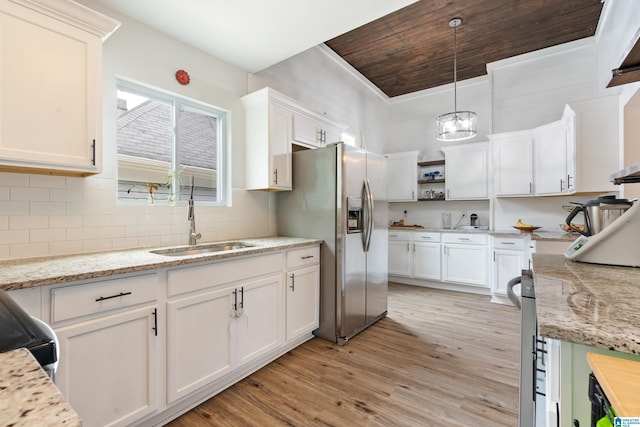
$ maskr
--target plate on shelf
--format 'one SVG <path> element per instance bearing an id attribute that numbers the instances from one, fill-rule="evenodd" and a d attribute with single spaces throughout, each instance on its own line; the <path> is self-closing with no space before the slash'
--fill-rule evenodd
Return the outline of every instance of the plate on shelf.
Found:
<path id="1" fill-rule="evenodd" d="M 542 228 L 537 226 L 526 227 L 516 226 L 512 226 L 522 232 L 530 233 L 540 228 Z"/>

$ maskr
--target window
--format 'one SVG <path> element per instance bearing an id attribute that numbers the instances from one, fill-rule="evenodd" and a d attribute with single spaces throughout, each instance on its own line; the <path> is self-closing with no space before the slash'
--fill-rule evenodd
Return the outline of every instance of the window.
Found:
<path id="1" fill-rule="evenodd" d="M 227 139 L 225 130 L 228 119 L 228 113 L 211 106 L 126 82 L 118 82 L 117 93 L 118 201 L 143 201 L 147 203 L 171 203 L 189 200 L 193 186 L 194 200 L 213 205 L 225 205 L 225 156 Z"/>

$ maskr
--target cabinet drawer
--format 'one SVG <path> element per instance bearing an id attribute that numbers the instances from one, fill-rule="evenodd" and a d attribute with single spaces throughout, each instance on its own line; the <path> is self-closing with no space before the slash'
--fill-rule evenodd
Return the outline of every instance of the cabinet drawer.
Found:
<path id="1" fill-rule="evenodd" d="M 505 238 L 493 237 L 493 249 L 501 249 L 522 250 L 525 248 L 524 239 L 520 238 Z"/>
<path id="2" fill-rule="evenodd" d="M 183 293 L 229 283 L 278 272 L 282 272 L 283 268 L 283 252 L 277 252 L 269 254 L 257 256 L 249 258 L 245 258 L 178 269 L 168 271 L 168 295 L 171 296 Z"/>
<path id="3" fill-rule="evenodd" d="M 410 232 L 402 231 L 389 231 L 388 236 L 388 240 L 392 241 L 393 240 L 407 241 L 411 240 L 411 234 Z"/>
<path id="4" fill-rule="evenodd" d="M 422 241 L 427 242 L 439 242 L 441 241 L 441 237 L 440 233 L 428 232 L 414 232 L 413 235 L 413 241 L 416 242 Z"/>
<path id="5" fill-rule="evenodd" d="M 460 243 L 465 244 L 484 245 L 488 243 L 488 234 L 458 233 L 443 233 L 443 241 L 446 243 Z"/>
<path id="6" fill-rule="evenodd" d="M 147 275 L 136 276 L 100 281 L 82 285 L 74 285 L 51 289 L 51 319 L 53 323 L 78 317 L 127 307 L 157 299 L 158 280 L 156 274 L 145 274 Z"/>
<path id="7" fill-rule="evenodd" d="M 288 250 L 286 256 L 286 268 L 290 269 L 319 263 L 320 252 L 318 246 L 312 246 L 298 249 Z"/>

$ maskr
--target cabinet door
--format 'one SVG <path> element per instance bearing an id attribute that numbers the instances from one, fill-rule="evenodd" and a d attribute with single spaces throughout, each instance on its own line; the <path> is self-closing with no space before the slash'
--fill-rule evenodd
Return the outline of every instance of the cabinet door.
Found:
<path id="1" fill-rule="evenodd" d="M 270 184 L 272 188 L 284 190 L 291 190 L 292 186 L 291 152 L 290 127 L 292 113 L 288 110 L 275 104 L 270 104 L 269 125 L 270 163 L 269 174 L 270 172 Z"/>
<path id="2" fill-rule="evenodd" d="M 427 279 L 441 281 L 441 245 L 438 243 L 428 243 L 416 242 L 414 243 L 413 264 L 413 276 L 416 278 Z"/>
<path id="3" fill-rule="evenodd" d="M 493 146 L 494 190 L 496 196 L 508 196 L 533 195 L 533 140 L 530 131 L 524 132 L 517 132 L 492 136 Z"/>
<path id="4" fill-rule="evenodd" d="M 0 6 L 0 64 L 4 64 L 0 70 L 0 158 L 3 164 L 48 169 L 99 172 L 95 157 L 99 138 L 100 102 L 101 38 L 73 26 L 10 2 L 3 2 Z"/>
<path id="5" fill-rule="evenodd" d="M 128 425 L 157 409 L 158 405 L 157 391 L 160 386 L 157 382 L 158 373 L 156 363 L 158 349 L 156 337 L 153 330 L 155 322 L 153 305 L 60 328 L 55 330 L 60 343 L 60 357 L 56 380 L 57 386 L 82 419 L 83 425 L 92 426 L 121 426 Z"/>
<path id="6" fill-rule="evenodd" d="M 225 288 L 171 301 L 167 305 L 167 313 L 168 335 L 167 339 L 168 379 L 168 399 L 171 403 L 206 385 L 229 372 L 233 367 L 233 360 L 230 329 L 233 288 Z"/>
<path id="7" fill-rule="evenodd" d="M 489 152 L 487 143 L 478 143 L 476 144 L 466 144 L 462 146 L 450 147 L 444 148 L 446 171 L 445 177 L 446 181 L 446 200 L 454 200 L 487 199 L 489 194 L 488 187 Z"/>
<path id="8" fill-rule="evenodd" d="M 299 114 L 293 113 L 292 120 L 292 132 L 293 140 L 304 145 L 314 148 L 316 148 L 324 146 L 324 134 L 320 124 L 316 121 L 308 117 Z"/>
<path id="9" fill-rule="evenodd" d="M 516 277 L 520 276 L 525 263 L 525 255 L 523 251 L 506 250 L 494 249 L 494 280 L 492 288 L 492 293 L 502 295 L 506 295 L 508 281 Z"/>
<path id="10" fill-rule="evenodd" d="M 487 265 L 488 267 L 487 247 L 483 246 L 465 245 L 456 245 L 444 244 L 443 249 L 442 273 L 444 281 L 487 287 Z"/>
<path id="11" fill-rule="evenodd" d="M 411 275 L 410 250 L 411 242 L 407 241 L 388 241 L 388 274 L 392 275 L 405 276 L 409 277 Z"/>
<path id="12" fill-rule="evenodd" d="M 238 366 L 245 364 L 276 348 L 284 342 L 284 335 L 283 278 L 281 273 L 276 275 L 235 286 L 238 293 L 238 302 L 243 308 L 242 314 L 238 317 L 233 319 L 235 344 L 237 349 L 237 358 Z"/>
<path id="13" fill-rule="evenodd" d="M 533 130 L 534 142 L 534 173 L 535 191 L 536 195 L 554 195 L 568 192 L 567 179 L 567 127 L 564 121 L 558 121 L 537 128 Z"/>
<path id="14" fill-rule="evenodd" d="M 308 267 L 288 271 L 286 275 L 286 282 L 287 286 L 286 295 L 286 339 L 287 341 L 309 333 L 319 327 L 319 266 L 316 265 Z"/>
<path id="15" fill-rule="evenodd" d="M 407 156 L 387 156 L 387 199 L 389 202 L 410 201 L 417 201 L 417 157 L 414 155 Z"/>

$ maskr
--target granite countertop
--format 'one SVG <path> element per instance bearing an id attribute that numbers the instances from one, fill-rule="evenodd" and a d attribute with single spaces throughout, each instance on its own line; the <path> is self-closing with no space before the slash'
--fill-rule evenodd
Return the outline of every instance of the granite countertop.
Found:
<path id="1" fill-rule="evenodd" d="M 29 351 L 25 349 L 18 349 L 4 353 L 0 353 L 0 392 L 3 396 L 0 400 L 0 425 L 13 426 L 81 426 L 81 420 Z"/>
<path id="2" fill-rule="evenodd" d="M 290 237 L 266 237 L 251 239 L 241 239 L 235 240 L 254 246 L 226 251 L 182 256 L 169 256 L 151 253 L 150 250 L 159 248 L 149 248 L 60 256 L 0 261 L 0 289 L 6 291 L 102 277 L 118 274 L 189 264 L 198 262 L 219 260 L 236 256 L 256 254 L 314 244 L 321 244 L 322 240 Z M 199 247 L 207 243 L 199 243 Z"/>
<path id="3" fill-rule="evenodd" d="M 524 233 L 517 230 L 499 230 L 477 229 L 445 229 L 434 227 L 425 227 L 418 225 L 413 225 L 401 226 L 393 225 L 388 228 L 393 231 L 416 231 L 429 232 L 452 233 L 485 233 L 495 237 L 521 237 L 539 241 L 558 241 L 567 242 L 567 245 L 579 237 L 579 233 L 569 233 L 561 231 L 537 231 L 530 233 Z"/>
<path id="4" fill-rule="evenodd" d="M 546 337 L 633 354 L 640 355 L 640 268 L 624 267 L 590 264 L 568 260 L 562 255 L 533 254 L 534 277 L 538 323 L 540 334 Z"/>

